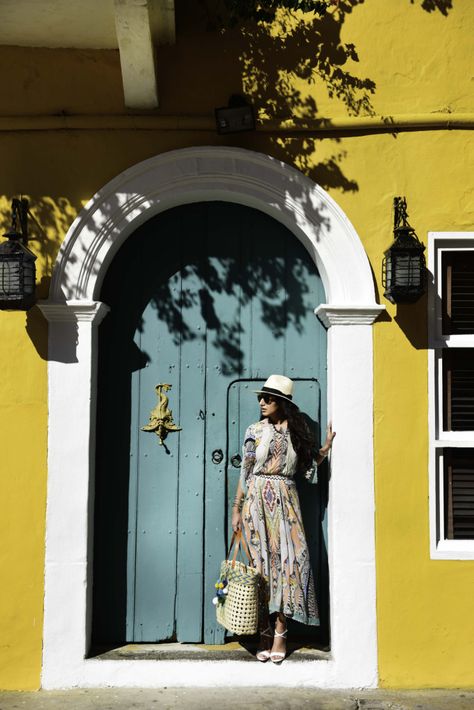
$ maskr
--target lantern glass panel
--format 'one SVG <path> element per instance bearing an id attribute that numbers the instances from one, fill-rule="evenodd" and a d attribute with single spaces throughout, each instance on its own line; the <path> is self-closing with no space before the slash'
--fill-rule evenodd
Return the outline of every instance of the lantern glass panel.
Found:
<path id="1" fill-rule="evenodd" d="M 23 296 L 22 285 L 22 263 L 23 259 L 21 254 L 17 254 L 16 258 L 2 259 L 0 262 L 0 300 L 15 300 L 19 299 Z"/>
<path id="2" fill-rule="evenodd" d="M 29 261 L 25 261 L 23 265 L 23 294 L 26 296 L 32 296 L 35 292 L 35 266 L 34 262 Z"/>
<path id="3" fill-rule="evenodd" d="M 421 285 L 422 281 L 422 258 L 418 255 L 401 254 L 394 257 L 395 264 L 394 273 L 394 286 L 399 287 L 417 287 Z M 387 272 L 387 279 L 388 275 L 388 269 Z"/>
<path id="4" fill-rule="evenodd" d="M 35 256 L 26 246 L 19 244 L 17 240 L 10 239 L 0 245 L 0 308 L 14 308 L 29 307 L 33 302 L 35 291 Z"/>
<path id="5" fill-rule="evenodd" d="M 411 257 L 410 264 L 410 285 L 417 287 L 422 285 L 423 272 L 424 264 L 424 259 L 419 256 Z"/>
<path id="6" fill-rule="evenodd" d="M 393 285 L 398 287 L 401 286 L 408 286 L 409 284 L 410 261 L 410 257 L 407 255 L 401 255 L 397 254 L 394 258 L 395 265 L 394 272 L 394 281 Z"/>
<path id="7" fill-rule="evenodd" d="M 393 274 L 392 273 L 392 258 L 390 254 L 387 254 L 384 260 L 384 274 L 383 279 L 384 287 L 392 283 Z"/>

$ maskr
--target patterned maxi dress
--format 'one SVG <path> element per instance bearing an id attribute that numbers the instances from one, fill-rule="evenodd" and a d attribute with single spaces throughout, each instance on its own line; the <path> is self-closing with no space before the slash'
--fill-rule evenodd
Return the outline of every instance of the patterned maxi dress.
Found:
<path id="1" fill-rule="evenodd" d="M 319 625 L 319 617 L 308 550 L 302 520 L 299 499 L 294 480 L 297 460 L 288 430 L 278 430 L 266 419 L 249 426 L 245 435 L 241 473 L 241 486 L 246 494 L 242 511 L 242 525 L 254 566 L 263 576 L 269 613 L 282 612 L 285 616 L 308 625 Z"/>

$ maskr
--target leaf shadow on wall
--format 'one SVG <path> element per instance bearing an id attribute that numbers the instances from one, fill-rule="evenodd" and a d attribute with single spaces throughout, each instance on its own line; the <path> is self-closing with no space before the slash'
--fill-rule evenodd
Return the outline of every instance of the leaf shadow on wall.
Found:
<path id="1" fill-rule="evenodd" d="M 52 273 L 61 241 L 76 217 L 81 205 L 74 205 L 64 196 L 54 197 L 46 195 L 37 196 L 24 194 L 29 203 L 28 216 L 28 246 L 38 258 L 36 269 L 41 274 L 36 284 L 36 300 L 48 299 Z M 37 305 L 25 311 L 25 329 L 39 356 L 44 360 L 57 360 L 63 362 L 77 362 L 76 350 L 78 335 L 77 322 L 73 321 L 62 324 L 62 339 L 56 339 L 56 352 L 48 351 L 48 323 Z M 10 211 L 9 207 L 16 194 L 3 198 L 3 203 L 7 205 L 0 215 L 0 230 L 5 231 L 9 225 Z M 70 256 L 70 263 L 73 264 L 74 258 Z"/>
<path id="2" fill-rule="evenodd" d="M 449 10 L 453 9 L 453 0 L 421 0 L 421 8 L 429 13 L 439 11 L 443 15 L 447 17 Z M 410 0 L 411 4 L 417 4 L 415 0 Z"/>
<path id="3" fill-rule="evenodd" d="M 375 82 L 369 77 L 357 75 L 353 68 L 360 60 L 354 43 L 343 41 L 341 37 L 346 17 L 365 0 L 342 0 L 335 9 L 321 16 L 308 12 L 303 20 L 290 12 L 279 12 L 273 24 L 248 22 L 233 29 L 222 27 L 224 12 L 221 3 L 209 1 L 198 3 L 182 2 L 177 4 L 177 26 L 185 31 L 190 24 L 201 29 L 203 41 L 207 35 L 201 28 L 207 25 L 207 34 L 214 41 L 220 58 L 225 65 L 228 87 L 239 87 L 261 117 L 284 121 L 292 118 L 320 120 L 322 126 L 330 128 L 330 120 L 322 115 L 319 108 L 320 98 L 327 97 L 339 101 L 347 114 L 351 116 L 374 115 L 372 97 L 375 92 Z M 346 192 L 358 192 L 357 181 L 344 173 L 343 165 L 347 152 L 340 147 L 340 137 L 329 131 L 323 134 L 326 142 L 334 147 L 329 156 L 318 159 L 318 141 L 322 138 L 308 133 L 262 133 L 230 135 L 222 137 L 227 144 L 259 149 L 293 165 L 325 189 L 333 188 Z M 229 95 L 222 95 L 221 101 L 225 104 Z M 216 70 L 210 65 L 209 74 Z M 215 37 L 220 32 L 220 40 Z"/>
<path id="4" fill-rule="evenodd" d="M 293 165 L 325 189 L 335 189 L 344 192 L 358 192 L 360 186 L 354 177 L 346 174 L 343 166 L 348 152 L 340 146 L 342 138 L 354 135 L 366 135 L 371 132 L 331 132 L 331 119 L 323 114 L 320 107 L 329 97 L 333 102 L 337 112 L 353 117 L 373 116 L 376 112 L 373 102 L 376 92 L 376 82 L 362 70 L 364 61 L 354 43 L 344 38 L 346 21 L 366 0 L 339 0 L 328 5 L 328 10 L 322 16 L 315 13 L 298 14 L 288 10 L 276 12 L 273 23 L 245 23 L 239 29 L 238 57 L 234 59 L 240 69 L 242 90 L 260 116 L 282 121 L 295 118 L 317 120 L 325 133 L 300 132 L 283 133 L 267 136 L 271 147 L 269 153 Z M 452 0 L 422 0 L 420 7 L 428 13 L 438 11 L 446 17 L 452 6 Z M 201 3 L 207 7 L 209 24 L 215 23 L 215 14 L 222 10 L 222 2 L 208 0 Z M 333 146 L 332 155 L 320 159 L 322 141 Z M 227 30 L 223 34 L 230 36 L 236 30 Z M 385 123 L 390 127 L 390 116 L 385 116 Z M 390 134 L 396 139 L 397 133 L 395 128 Z"/>

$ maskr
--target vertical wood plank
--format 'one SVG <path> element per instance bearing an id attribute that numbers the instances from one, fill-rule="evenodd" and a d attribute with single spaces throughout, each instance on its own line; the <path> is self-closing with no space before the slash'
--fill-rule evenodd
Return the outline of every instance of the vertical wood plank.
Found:
<path id="1" fill-rule="evenodd" d="M 233 380 L 239 377 L 242 369 L 242 353 L 240 339 L 240 308 L 242 293 L 242 273 L 240 269 L 240 250 L 242 237 L 241 208 L 236 205 L 221 203 L 208 203 L 207 238 L 207 250 L 208 258 L 206 278 L 207 294 L 204 306 L 206 325 L 207 348 L 206 355 L 206 468 L 205 519 L 204 643 L 217 644 L 223 642 L 225 631 L 216 621 L 215 608 L 212 604 L 215 582 L 218 577 L 220 562 L 225 556 L 227 546 L 225 532 L 226 518 L 228 514 L 226 502 L 226 452 L 227 448 L 226 415 L 227 391 Z M 213 463 L 212 450 L 221 450 L 225 456 L 221 463 Z"/>
<path id="2" fill-rule="evenodd" d="M 140 369 L 131 374 L 131 407 L 130 430 L 130 468 L 127 536 L 127 601 L 126 624 L 126 642 L 132 642 L 135 638 L 135 602 L 136 568 L 137 522 L 138 500 L 139 454 L 139 429 L 140 423 L 139 419 L 140 401 Z M 138 349 L 141 349 L 141 334 L 138 330 L 133 339 Z"/>
<path id="3" fill-rule="evenodd" d="M 272 373 L 283 373 L 284 360 L 285 304 L 286 299 L 285 284 L 285 241 L 286 231 L 283 226 L 262 213 L 256 212 L 249 217 L 251 226 L 246 235 L 246 239 L 250 242 L 251 253 L 248 271 L 249 281 L 254 291 L 251 306 L 252 329 L 251 334 L 252 362 L 251 377 L 265 379 Z"/>
<path id="4" fill-rule="evenodd" d="M 226 461 L 227 465 L 226 476 L 226 483 L 227 485 L 225 506 L 227 514 L 227 518 L 226 541 L 230 541 L 232 534 L 231 518 L 232 514 L 232 506 L 239 480 L 240 469 L 233 466 L 231 462 L 232 456 L 241 455 L 241 449 L 243 437 L 243 430 L 244 423 L 241 418 L 240 397 L 241 381 L 237 381 L 230 384 L 227 394 L 226 420 L 227 432 L 227 444 Z"/>
<path id="5" fill-rule="evenodd" d="M 160 229 L 167 234 L 169 242 L 160 238 L 152 221 L 144 235 L 146 247 L 143 266 L 148 277 L 147 302 L 140 325 L 140 343 L 142 355 L 147 361 L 140 371 L 140 401 L 138 417 L 138 481 L 137 488 L 134 640 L 153 642 L 172 638 L 175 632 L 176 558 L 179 434 L 170 434 L 166 440 L 166 447 L 159 445 L 159 440 L 155 433 L 141 431 L 141 427 L 148 423 L 150 413 L 158 403 L 156 384 L 169 383 L 172 388 L 167 394 L 176 423 L 180 421 L 179 400 L 179 374 L 175 365 L 179 358 L 180 340 L 169 321 L 166 301 L 173 301 L 179 298 L 180 277 L 176 270 L 176 258 L 168 261 L 165 244 L 170 242 L 179 250 L 179 243 L 174 220 L 172 215 L 163 215 Z M 160 272 L 158 264 L 166 264 L 170 267 Z"/>
<path id="6" fill-rule="evenodd" d="M 182 318 L 180 364 L 180 425 L 182 429 L 180 436 L 178 532 L 178 577 L 176 607 L 176 618 L 177 640 L 181 642 L 198 642 L 202 640 L 203 584 L 203 524 L 205 413 L 205 360 L 206 356 L 205 325 L 199 296 L 202 292 L 203 286 L 205 255 L 204 227 L 206 211 L 204 204 L 188 205 L 180 212 L 181 220 L 180 228 L 183 235 L 183 255 L 181 271 L 181 314 Z"/>
<path id="7" fill-rule="evenodd" d="M 170 454 L 159 443 L 159 439 L 154 433 L 139 431 L 139 469 L 137 499 L 135 605 L 135 641 L 154 641 L 172 638 L 174 631 L 174 604 L 176 584 L 176 541 L 177 453 L 178 440 L 176 435 L 170 435 L 165 442 Z M 148 423 L 149 415 L 159 402 L 154 388 L 158 383 L 167 382 L 173 386 L 168 394 L 178 422 L 179 413 L 174 406 L 173 394 L 177 394 L 177 380 L 167 372 L 169 360 L 174 360 L 175 354 L 169 354 L 167 360 L 158 358 L 158 340 L 168 344 L 170 351 L 174 350 L 171 339 L 164 337 L 163 328 L 159 326 L 154 309 L 149 307 L 144 315 L 144 333 L 142 339 L 142 349 L 150 355 L 151 360 L 142 372 L 139 417 L 139 427 Z"/>
<path id="8" fill-rule="evenodd" d="M 237 455 L 241 456 L 245 433 L 248 426 L 259 419 L 259 411 L 257 401 L 257 395 L 253 392 L 264 384 L 262 380 L 256 380 L 241 379 L 232 383 L 228 391 L 228 415 L 227 419 L 228 435 L 227 494 L 228 523 L 227 528 L 227 536 L 229 541 L 232 535 L 231 520 L 231 510 L 240 476 L 240 468 L 235 467 L 231 460 L 233 456 Z"/>

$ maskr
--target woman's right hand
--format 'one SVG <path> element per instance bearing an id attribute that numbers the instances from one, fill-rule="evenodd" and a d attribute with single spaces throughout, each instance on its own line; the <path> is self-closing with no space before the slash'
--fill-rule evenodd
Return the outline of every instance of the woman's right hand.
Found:
<path id="1" fill-rule="evenodd" d="M 231 522 L 232 528 L 234 532 L 238 532 L 241 528 L 242 524 L 242 520 L 240 511 L 233 509 Z"/>

